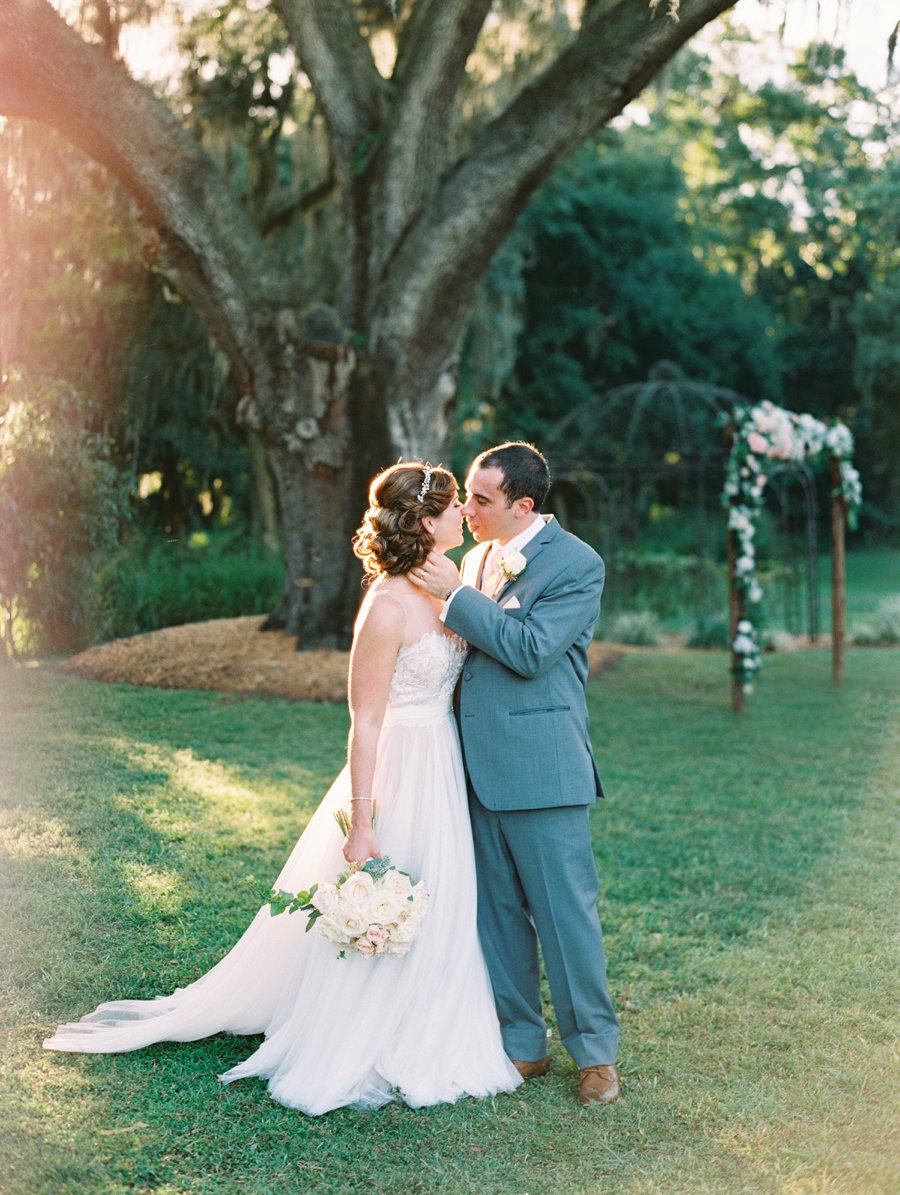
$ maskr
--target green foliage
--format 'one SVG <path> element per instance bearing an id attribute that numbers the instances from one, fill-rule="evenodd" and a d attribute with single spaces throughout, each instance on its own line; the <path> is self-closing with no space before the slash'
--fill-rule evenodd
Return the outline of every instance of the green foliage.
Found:
<path id="1" fill-rule="evenodd" d="M 728 647 L 729 631 L 729 621 L 727 613 L 700 615 L 694 618 L 688 629 L 685 642 L 686 647 L 708 649 L 713 648 L 724 649 Z"/>
<path id="2" fill-rule="evenodd" d="M 874 646 L 894 645 L 900 643 L 900 595 L 892 595 L 881 600 L 875 612 L 867 620 L 851 624 L 851 637 L 856 644 Z"/>
<path id="3" fill-rule="evenodd" d="M 498 416 L 498 431 L 538 436 L 576 404 L 590 401 L 599 390 L 645 377 L 654 363 L 665 358 L 691 377 L 770 397 L 777 395 L 777 365 L 765 329 L 768 316 L 763 306 L 746 295 L 733 275 L 712 272 L 694 257 L 690 232 L 678 215 L 685 185 L 663 141 L 630 129 L 626 134 L 606 133 L 560 169 L 532 202 L 521 222 L 530 247 L 525 282 L 524 320 L 515 375 L 509 386 L 509 402 Z M 619 444 L 610 441 L 602 450 L 614 453 Z"/>
<path id="4" fill-rule="evenodd" d="M 0 394 L 0 599 L 4 612 L 7 650 L 14 653 L 22 644 L 17 623 L 25 619 L 31 636 L 28 648 L 44 652 L 67 650 L 87 644 L 97 617 L 96 578 L 104 558 L 115 551 L 119 526 L 126 513 L 125 492 L 109 459 L 109 442 L 90 427 L 94 411 L 91 404 L 66 383 L 17 375 L 8 379 Z"/>
<path id="5" fill-rule="evenodd" d="M 272 609 L 280 596 L 283 580 L 283 562 L 245 535 L 221 533 L 210 535 L 195 533 L 186 541 L 161 541 L 136 533 L 107 562 L 98 580 L 100 605 L 103 618 L 102 638 L 114 638 L 192 622 L 265 613 Z"/>
<path id="6" fill-rule="evenodd" d="M 613 611 L 648 611 L 665 620 L 683 620 L 694 612 L 717 607 L 726 594 L 724 566 L 706 557 L 668 552 L 648 553 L 627 550 L 614 552 L 606 561 L 608 571 L 603 604 L 611 606 Z"/>
<path id="7" fill-rule="evenodd" d="M 900 477 L 884 448 L 900 438 L 895 383 L 900 325 L 896 263 L 900 198 L 896 128 L 885 100 L 858 83 L 834 46 L 810 45 L 776 82 L 764 79 L 742 51 L 750 36 L 725 22 L 707 57 L 688 47 L 674 59 L 657 88 L 641 96 L 649 119 L 618 131 L 608 130 L 563 165 L 530 203 L 508 245 L 488 273 L 463 358 L 459 415 L 466 451 L 508 434 L 545 441 L 573 407 L 602 411 L 608 388 L 648 378 L 658 361 L 690 378 L 731 388 L 756 401 L 767 398 L 796 410 L 846 421 L 854 432 L 867 501 L 863 529 L 879 537 L 897 531 Z M 565 425 L 574 457 L 631 459 L 626 444 L 631 411 L 605 412 L 601 440 L 578 437 Z M 655 433 L 680 449 L 665 401 L 658 403 L 668 422 Z"/>
<path id="8" fill-rule="evenodd" d="M 661 629 L 659 621 L 651 611 L 623 611 L 612 618 L 605 636 L 610 641 L 624 644 L 640 646 L 656 646 L 660 641 Z"/>
<path id="9" fill-rule="evenodd" d="M 8 225 L 0 224 L 0 240 L 9 235 L 8 259 L 12 263 L 4 309 L 4 351 L 29 376 L 53 375 L 91 397 L 94 422 L 114 441 L 111 458 L 133 488 L 143 473 L 160 473 L 161 485 L 152 499 L 134 506 L 138 522 L 175 536 L 209 524 L 197 502 L 201 493 L 236 503 L 238 517 L 248 506 L 249 479 L 245 449 L 228 413 L 231 398 L 226 370 L 199 318 L 142 265 L 136 216 L 124 193 L 105 172 L 47 128 L 11 122 L 0 130 L 0 169 L 17 181 L 8 206 Z"/>
<path id="10" fill-rule="evenodd" d="M 143 474 L 159 474 L 159 488 L 134 506 L 136 521 L 145 528 L 169 536 L 185 537 L 195 530 L 213 528 L 222 520 L 245 521 L 250 487 L 246 449 L 229 414 L 230 394 L 227 372 L 198 316 L 183 304 L 170 302 L 160 288 L 147 307 L 146 321 L 113 423 L 121 466 L 136 489 Z M 202 508 L 205 494 L 208 514 Z"/>
<path id="11" fill-rule="evenodd" d="M 318 889 L 318 884 L 314 883 L 308 890 L 301 890 L 295 893 L 291 893 L 285 890 L 271 889 L 266 898 L 266 902 L 269 906 L 273 916 L 286 912 L 290 914 L 300 911 L 309 913 L 305 929 L 305 933 L 311 930 L 321 913 L 312 903 L 312 899 Z"/>
<path id="12" fill-rule="evenodd" d="M 653 123 L 664 128 L 687 185 L 682 204 L 683 215 L 695 232 L 695 248 L 707 268 L 736 274 L 745 290 L 770 312 L 769 341 L 777 351 L 777 374 L 787 408 L 848 421 L 857 440 L 855 457 L 865 480 L 870 528 L 881 531 L 897 523 L 898 483 L 890 478 L 883 448 L 897 430 L 891 358 L 900 334 L 900 318 L 895 301 L 898 224 L 898 145 L 888 95 L 877 96 L 848 71 L 840 48 L 815 42 L 799 54 L 781 81 L 754 84 L 741 77 L 741 45 L 748 35 L 727 23 L 710 61 L 687 49 L 673 61 L 668 91 L 658 99 Z"/>

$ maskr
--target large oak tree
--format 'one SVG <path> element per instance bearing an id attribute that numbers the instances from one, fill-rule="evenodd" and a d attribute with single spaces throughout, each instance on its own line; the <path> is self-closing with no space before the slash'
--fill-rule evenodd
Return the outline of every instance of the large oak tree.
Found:
<path id="1" fill-rule="evenodd" d="M 325 121 L 343 221 L 337 304 L 327 308 L 277 256 L 263 222 L 232 193 L 217 163 L 166 104 L 98 45 L 84 40 L 46 0 L 0 0 L 0 114 L 46 122 L 110 170 L 136 200 L 144 226 L 144 258 L 198 311 L 231 364 L 238 415 L 265 443 L 279 491 L 287 581 L 279 619 L 305 646 L 345 641 L 358 595 L 348 543 L 363 501 L 365 478 L 400 455 L 436 456 L 446 446 L 461 343 L 480 278 L 527 201 L 558 163 L 626 106 L 683 43 L 735 0 L 681 0 L 677 7 L 648 0 L 586 0 L 578 31 L 550 65 L 484 126 L 461 157 L 453 157 L 457 102 L 469 58 L 491 10 L 491 0 L 415 0 L 399 7 L 396 60 L 389 78 L 380 75 L 353 0 L 273 0 Z"/>

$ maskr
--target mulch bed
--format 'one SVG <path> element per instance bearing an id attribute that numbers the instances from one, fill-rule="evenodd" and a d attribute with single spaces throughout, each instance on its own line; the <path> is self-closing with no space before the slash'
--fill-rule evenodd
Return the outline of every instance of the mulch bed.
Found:
<path id="1" fill-rule="evenodd" d="M 281 698 L 294 701 L 345 702 L 349 653 L 329 650 L 296 651 L 294 638 L 275 632 L 260 632 L 264 617 L 252 616 L 176 626 L 96 646 L 56 666 L 60 671 L 101 682 L 134 684 L 162 688 L 206 690 Z M 610 666 L 623 652 L 620 646 L 595 641 L 589 650 L 592 676 Z"/>

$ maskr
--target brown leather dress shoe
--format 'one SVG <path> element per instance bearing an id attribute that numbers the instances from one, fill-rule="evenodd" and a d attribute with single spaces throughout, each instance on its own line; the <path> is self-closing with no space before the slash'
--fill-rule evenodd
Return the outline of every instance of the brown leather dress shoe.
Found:
<path id="1" fill-rule="evenodd" d="M 513 1065 L 517 1070 L 524 1080 L 527 1080 L 545 1075 L 550 1071 L 551 1061 L 549 1056 L 537 1061 L 523 1061 L 511 1060 Z"/>
<path id="2" fill-rule="evenodd" d="M 595 1065 L 580 1069 L 579 1102 L 584 1106 L 599 1105 L 603 1106 L 613 1103 L 621 1094 L 616 1065 Z"/>

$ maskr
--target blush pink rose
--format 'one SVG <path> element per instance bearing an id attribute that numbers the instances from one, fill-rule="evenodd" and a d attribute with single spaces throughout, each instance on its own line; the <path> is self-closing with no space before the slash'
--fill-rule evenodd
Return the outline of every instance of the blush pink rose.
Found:
<path id="1" fill-rule="evenodd" d="M 752 452 L 760 455 L 764 455 L 768 446 L 764 437 L 757 432 L 751 432 L 748 437 L 748 444 Z"/>
<path id="2" fill-rule="evenodd" d="M 359 954 L 367 957 L 373 955 L 376 949 L 375 944 L 366 937 L 364 937 L 359 939 L 355 947 Z"/>

